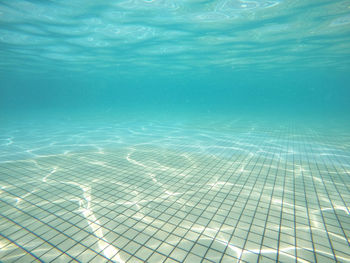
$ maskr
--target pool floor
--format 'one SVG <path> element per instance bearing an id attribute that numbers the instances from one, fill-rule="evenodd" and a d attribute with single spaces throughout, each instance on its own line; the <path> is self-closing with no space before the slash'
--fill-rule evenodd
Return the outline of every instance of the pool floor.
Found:
<path id="1" fill-rule="evenodd" d="M 195 125 L 155 122 L 88 123 L 60 125 L 29 124 L 2 128 L 0 138 L 0 262 L 287 262 L 350 262 L 349 238 L 350 234 L 350 133 L 343 131 L 326 131 L 321 129 L 288 125 L 262 125 L 254 123 L 236 121 L 229 124 Z"/>

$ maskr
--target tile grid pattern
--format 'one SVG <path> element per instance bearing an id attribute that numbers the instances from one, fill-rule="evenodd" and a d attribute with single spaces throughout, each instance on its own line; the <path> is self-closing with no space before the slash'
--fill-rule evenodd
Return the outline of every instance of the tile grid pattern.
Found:
<path id="1" fill-rule="evenodd" d="M 349 221 L 349 164 L 346 156 L 339 159 L 335 149 L 324 156 L 320 144 L 313 144 L 313 140 L 326 141 L 325 137 L 312 130 L 307 136 L 285 136 L 284 134 L 297 134 L 296 131 L 275 131 L 267 129 L 254 133 L 234 136 L 222 147 L 219 143 L 204 154 L 191 151 L 191 146 L 185 143 L 171 150 L 151 144 L 129 146 L 122 149 L 106 151 L 102 154 L 94 152 L 81 152 L 44 157 L 28 160 L 4 162 L 0 164 L 0 179 L 2 187 L 0 197 L 0 222 L 1 246 L 0 257 L 3 262 L 105 262 L 110 261 L 137 262 L 256 262 L 282 262 L 327 262 L 332 261 L 347 262 L 350 256 L 349 241 L 350 226 Z M 243 145 L 247 151 L 233 150 L 236 145 Z"/>

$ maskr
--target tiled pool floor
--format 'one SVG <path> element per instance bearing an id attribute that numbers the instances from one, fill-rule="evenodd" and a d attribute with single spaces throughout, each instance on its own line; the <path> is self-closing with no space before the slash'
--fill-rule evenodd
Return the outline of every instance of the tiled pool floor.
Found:
<path id="1" fill-rule="evenodd" d="M 350 262 L 349 238 L 350 234 L 350 134 L 343 132 L 333 136 L 315 129 L 287 126 L 269 127 L 239 123 L 220 129 L 210 129 L 177 124 L 165 125 L 158 123 L 124 123 L 96 127 L 92 125 L 51 127 L 46 128 L 33 126 L 2 129 L 0 140 L 0 258 L 2 262 L 255 262 Z"/>

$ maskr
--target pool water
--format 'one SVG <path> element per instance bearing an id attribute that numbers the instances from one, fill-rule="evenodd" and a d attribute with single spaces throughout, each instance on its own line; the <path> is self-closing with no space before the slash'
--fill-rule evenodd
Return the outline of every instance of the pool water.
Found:
<path id="1" fill-rule="evenodd" d="M 0 0 L 0 262 L 8 263 L 47 262 L 190 262 L 222 262 L 350 262 L 350 2 L 346 0 L 87 0 Z"/>

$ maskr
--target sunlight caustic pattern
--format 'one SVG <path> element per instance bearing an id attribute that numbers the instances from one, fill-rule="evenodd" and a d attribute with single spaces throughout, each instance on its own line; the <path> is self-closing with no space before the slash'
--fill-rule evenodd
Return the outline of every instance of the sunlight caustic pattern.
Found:
<path id="1" fill-rule="evenodd" d="M 28 125 L 29 130 L 21 127 L 2 128 L 0 140 L 0 257 L 3 262 L 252 262 L 297 262 L 350 262 L 349 236 L 350 232 L 349 202 L 350 198 L 350 152 L 349 135 L 345 132 L 341 136 L 331 137 L 315 129 L 300 129 L 293 126 L 272 127 L 237 121 L 218 130 L 205 128 L 194 125 L 127 122 L 96 127 L 88 124 L 52 126 Z"/>

